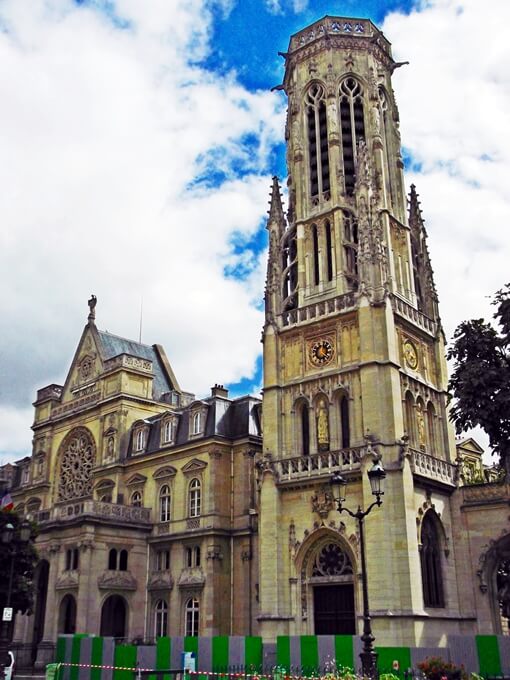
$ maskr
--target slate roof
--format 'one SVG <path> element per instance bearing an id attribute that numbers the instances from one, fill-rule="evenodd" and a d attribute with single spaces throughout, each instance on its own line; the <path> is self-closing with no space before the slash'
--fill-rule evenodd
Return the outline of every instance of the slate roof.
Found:
<path id="1" fill-rule="evenodd" d="M 102 331 L 97 330 L 101 342 L 103 357 L 105 361 L 121 354 L 126 354 L 151 361 L 153 365 L 153 373 L 154 377 L 153 386 L 153 400 L 159 400 L 162 394 L 175 389 L 162 363 L 159 355 L 154 346 L 147 345 Z"/>

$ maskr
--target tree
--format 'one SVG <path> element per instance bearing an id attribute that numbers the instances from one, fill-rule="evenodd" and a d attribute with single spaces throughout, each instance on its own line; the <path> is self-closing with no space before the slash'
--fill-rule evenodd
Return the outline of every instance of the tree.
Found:
<path id="1" fill-rule="evenodd" d="M 34 571 L 38 558 L 33 542 L 35 535 L 35 529 L 33 528 L 30 540 L 25 543 L 20 540 L 19 529 L 22 521 L 15 512 L 0 511 L 0 537 L 4 531 L 6 525 L 10 523 L 14 528 L 14 535 L 10 543 L 6 544 L 0 542 L 0 609 L 6 605 L 9 585 L 12 556 L 14 563 L 11 596 L 11 605 L 15 612 L 31 612 L 33 604 L 33 579 Z"/>
<path id="2" fill-rule="evenodd" d="M 500 465 L 505 471 L 506 477 L 510 480 L 510 284 L 506 284 L 504 288 L 497 292 L 492 303 L 497 308 L 493 316 L 497 324 L 486 323 L 482 318 L 462 322 L 455 331 L 453 338 L 453 345 L 448 352 L 448 359 L 455 362 L 449 385 L 450 393 L 454 400 L 450 416 L 455 425 L 457 433 L 479 425 L 487 434 L 493 451 L 499 455 Z"/>

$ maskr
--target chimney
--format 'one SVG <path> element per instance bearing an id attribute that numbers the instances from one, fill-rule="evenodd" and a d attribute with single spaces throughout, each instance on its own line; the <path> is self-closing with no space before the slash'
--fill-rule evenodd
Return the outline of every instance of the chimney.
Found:
<path id="1" fill-rule="evenodd" d="M 224 386 L 223 385 L 215 384 L 211 389 L 211 396 L 215 397 L 228 398 L 228 389 L 224 388 Z"/>

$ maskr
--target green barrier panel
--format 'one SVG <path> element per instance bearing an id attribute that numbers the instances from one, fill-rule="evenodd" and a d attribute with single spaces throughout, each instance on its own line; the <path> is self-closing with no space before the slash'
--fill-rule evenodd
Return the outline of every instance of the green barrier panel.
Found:
<path id="1" fill-rule="evenodd" d="M 335 649 L 335 660 L 337 668 L 344 667 L 348 667 L 354 670 L 355 664 L 354 659 L 353 640 L 353 636 L 349 635 L 335 635 L 334 639 Z"/>
<path id="2" fill-rule="evenodd" d="M 376 651 L 378 652 L 378 660 L 377 665 L 379 672 L 383 673 L 392 672 L 403 676 L 404 671 L 412 666 L 410 648 L 406 647 L 376 647 Z M 399 671 L 392 671 L 392 665 L 394 661 L 399 661 Z"/>
<path id="3" fill-rule="evenodd" d="M 496 635 L 475 635 L 479 664 L 479 673 L 486 676 L 489 675 L 493 676 L 502 674 L 502 673 L 498 641 Z"/>
<path id="4" fill-rule="evenodd" d="M 245 668 L 249 670 L 253 670 L 258 673 L 262 672 L 263 658 L 263 651 L 262 638 L 260 637 L 249 636 L 245 638 Z"/>
<path id="5" fill-rule="evenodd" d="M 278 636 L 276 641 L 277 661 L 277 666 L 282 667 L 288 672 L 290 668 L 290 640 L 289 636 Z"/>
<path id="6" fill-rule="evenodd" d="M 318 644 L 316 636 L 300 636 L 300 651 L 302 672 L 304 676 L 316 675 L 319 664 L 318 651 Z"/>
<path id="7" fill-rule="evenodd" d="M 225 672 L 229 664 L 229 636 L 216 636 L 212 638 L 212 672 Z"/>
<path id="8" fill-rule="evenodd" d="M 167 637 L 163 637 L 156 640 L 156 669 L 171 669 L 171 638 Z M 168 675 L 164 675 L 162 680 L 171 680 L 172 676 Z M 157 676 L 153 675 L 148 676 L 148 680 L 157 680 Z"/>
<path id="9" fill-rule="evenodd" d="M 66 661 L 65 655 L 66 649 L 66 638 L 58 637 L 56 646 L 56 650 L 55 661 L 61 663 Z"/>
<path id="10" fill-rule="evenodd" d="M 188 652 L 193 652 L 195 656 L 196 661 L 195 669 L 199 670 L 198 645 L 198 637 L 194 636 L 188 636 L 184 638 L 183 651 Z M 197 676 L 192 676 L 197 680 L 206 680 L 208 676 L 199 675 Z"/>
<path id="11" fill-rule="evenodd" d="M 137 647 L 133 645 L 118 645 L 115 647 L 114 658 L 114 667 L 124 667 L 135 668 L 137 664 Z M 132 680 L 135 676 L 133 671 L 129 671 L 113 670 L 113 680 Z"/>
<path id="12" fill-rule="evenodd" d="M 90 663 L 93 665 L 102 665 L 103 659 L 103 637 L 95 637 L 92 639 L 91 658 Z M 90 674 L 90 680 L 101 680 L 102 676 L 102 669 L 96 668 L 92 668 Z"/>
<path id="13" fill-rule="evenodd" d="M 89 636 L 86 634 L 77 634 L 73 636 L 71 650 L 71 656 L 70 663 L 75 664 L 80 664 L 80 655 L 81 639 Z M 79 674 L 79 666 L 72 666 L 70 669 L 69 680 L 78 680 Z"/>

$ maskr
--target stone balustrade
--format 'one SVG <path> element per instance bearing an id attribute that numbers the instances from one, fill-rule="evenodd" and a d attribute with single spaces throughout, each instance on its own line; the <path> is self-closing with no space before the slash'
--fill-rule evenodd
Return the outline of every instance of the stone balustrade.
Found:
<path id="1" fill-rule="evenodd" d="M 341 471 L 361 470 L 361 459 L 366 447 L 357 447 L 336 451 L 329 451 L 311 455 L 288 458 L 274 461 L 273 466 L 279 483 L 294 482 L 311 479 L 329 478 L 334 472 Z"/>
<path id="2" fill-rule="evenodd" d="M 355 307 L 355 297 L 354 293 L 348 293 L 334 298 L 318 302 L 288 311 L 282 313 L 281 318 L 282 326 L 287 327 L 295 324 L 336 314 L 340 311 L 344 311 Z"/>
<path id="3" fill-rule="evenodd" d="M 457 466 L 444 460 L 438 458 L 415 449 L 410 449 L 411 457 L 411 467 L 414 474 L 433 480 L 442 482 L 452 486 L 456 486 L 457 480 Z"/>
<path id="4" fill-rule="evenodd" d="M 53 509 L 39 511 L 34 517 L 35 521 L 41 524 L 52 521 L 67 521 L 85 515 L 103 518 L 111 518 L 116 521 L 125 522 L 134 522 L 147 524 L 151 523 L 151 508 L 138 507 L 109 503 L 87 499 L 57 505 Z"/>

